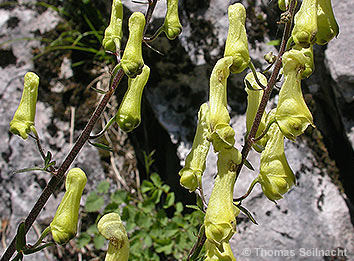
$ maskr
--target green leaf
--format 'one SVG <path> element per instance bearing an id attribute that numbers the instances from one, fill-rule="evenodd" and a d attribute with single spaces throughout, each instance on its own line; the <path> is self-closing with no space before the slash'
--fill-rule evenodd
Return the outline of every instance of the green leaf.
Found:
<path id="1" fill-rule="evenodd" d="M 141 188 L 141 192 L 145 194 L 146 192 L 150 191 L 155 188 L 154 184 L 152 182 L 145 180 L 142 183 Z"/>
<path id="2" fill-rule="evenodd" d="M 110 198 L 113 202 L 118 204 L 119 205 L 123 203 L 128 203 L 128 193 L 124 190 L 116 190 L 111 196 Z"/>
<path id="3" fill-rule="evenodd" d="M 161 196 L 163 192 L 161 190 L 157 189 L 154 191 L 153 192 L 150 198 L 155 204 L 156 204 L 160 202 Z"/>
<path id="4" fill-rule="evenodd" d="M 18 227 L 16 237 L 16 250 L 19 252 L 24 249 L 24 248 L 26 244 L 25 224 L 25 222 L 21 222 Z"/>
<path id="5" fill-rule="evenodd" d="M 88 143 L 100 149 L 107 151 L 113 152 L 113 149 L 110 147 L 104 144 L 100 143 L 92 142 L 89 140 L 88 139 Z"/>
<path id="6" fill-rule="evenodd" d="M 235 204 L 235 206 L 241 210 L 241 212 L 245 214 L 254 224 L 258 225 L 257 221 L 254 218 L 250 212 L 244 207 L 240 205 Z"/>
<path id="7" fill-rule="evenodd" d="M 156 173 L 152 173 L 150 177 L 150 178 L 155 186 L 157 187 L 161 187 L 162 186 L 162 182 L 160 176 Z"/>
<path id="8" fill-rule="evenodd" d="M 113 212 L 117 212 L 119 209 L 119 205 L 117 203 L 113 202 L 110 203 L 105 207 L 103 213 L 104 211 L 104 214 Z"/>
<path id="9" fill-rule="evenodd" d="M 88 196 L 85 205 L 85 211 L 88 212 L 94 212 L 99 211 L 104 204 L 104 200 L 102 196 L 98 196 L 95 192 L 91 192 Z"/>
<path id="10" fill-rule="evenodd" d="M 45 159 L 44 165 L 47 166 L 51 160 L 52 159 L 52 155 L 50 151 L 48 151 L 46 156 Z"/>
<path id="11" fill-rule="evenodd" d="M 177 202 L 176 205 L 176 213 L 181 213 L 183 210 L 183 204 L 181 202 Z"/>
<path id="12" fill-rule="evenodd" d="M 108 193 L 110 187 L 110 183 L 107 181 L 103 181 L 101 182 L 100 182 L 97 188 L 97 192 L 105 194 Z"/>
<path id="13" fill-rule="evenodd" d="M 91 236 L 86 232 L 82 232 L 84 233 L 81 233 L 77 239 L 77 242 L 78 248 L 82 248 L 86 245 L 90 243 L 91 239 Z"/>
<path id="14" fill-rule="evenodd" d="M 174 192 L 172 192 L 167 195 L 165 203 L 163 207 L 165 208 L 169 208 L 169 207 L 173 206 L 173 205 L 175 201 L 175 196 Z"/>
<path id="15" fill-rule="evenodd" d="M 104 245 L 106 241 L 106 239 L 101 235 L 96 235 L 93 240 L 94 245 L 97 250 L 100 250 Z"/>
<path id="16" fill-rule="evenodd" d="M 266 43 L 267 45 L 276 46 L 280 45 L 280 39 L 275 39 L 277 40 L 273 40 Z"/>
<path id="17" fill-rule="evenodd" d="M 173 243 L 172 241 L 170 244 L 161 246 L 160 247 L 156 247 L 156 249 L 155 249 L 157 253 L 164 253 L 166 255 L 170 255 L 172 253 Z"/>

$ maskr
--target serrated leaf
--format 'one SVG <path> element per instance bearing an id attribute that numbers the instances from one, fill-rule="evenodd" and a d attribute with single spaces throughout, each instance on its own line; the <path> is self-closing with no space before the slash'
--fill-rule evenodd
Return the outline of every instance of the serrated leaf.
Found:
<path id="1" fill-rule="evenodd" d="M 169 207 L 173 206 L 173 205 L 175 201 L 175 196 L 174 192 L 172 192 L 167 195 L 165 203 L 163 207 L 165 208 L 169 208 Z"/>
<path id="2" fill-rule="evenodd" d="M 104 204 L 104 200 L 102 196 L 98 196 L 95 192 L 91 192 L 88 196 L 86 200 L 85 207 L 85 211 L 88 212 L 94 212 L 99 211 Z"/>
<path id="3" fill-rule="evenodd" d="M 96 191 L 97 189 L 97 192 L 105 194 L 108 193 L 110 187 L 110 183 L 107 181 L 103 181 L 99 183 L 99 186 L 98 184 Z"/>
<path id="4" fill-rule="evenodd" d="M 26 240 L 25 227 L 25 223 L 23 222 L 21 222 L 18 227 L 16 237 L 16 250 L 19 252 L 24 249 L 24 248 L 26 245 Z"/>
<path id="5" fill-rule="evenodd" d="M 112 199 L 110 200 L 118 204 L 119 205 L 123 203 L 128 203 L 128 193 L 124 190 L 117 190 L 111 195 L 110 199 Z"/>

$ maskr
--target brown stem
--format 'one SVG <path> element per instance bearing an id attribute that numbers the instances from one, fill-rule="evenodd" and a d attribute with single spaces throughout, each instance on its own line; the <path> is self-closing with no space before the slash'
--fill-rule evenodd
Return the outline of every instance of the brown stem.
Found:
<path id="1" fill-rule="evenodd" d="M 145 21 L 146 21 L 143 33 L 144 36 L 146 34 L 147 28 L 150 22 L 152 15 L 157 3 L 157 0 L 149 0 L 149 4 L 147 12 L 145 16 Z"/>
<path id="2" fill-rule="evenodd" d="M 91 132 L 96 122 L 105 108 L 108 102 L 113 94 L 124 74 L 123 70 L 121 68 L 116 75 L 113 81 L 112 87 L 109 92 L 106 93 L 97 107 L 78 139 L 69 153 L 55 175 L 52 177 L 27 217 L 25 221 L 25 233 L 27 233 L 30 228 L 45 205 L 51 195 L 60 183 L 64 177 L 66 172 L 88 139 Z M 0 261 L 9 261 L 16 249 L 16 235 L 2 257 Z"/>

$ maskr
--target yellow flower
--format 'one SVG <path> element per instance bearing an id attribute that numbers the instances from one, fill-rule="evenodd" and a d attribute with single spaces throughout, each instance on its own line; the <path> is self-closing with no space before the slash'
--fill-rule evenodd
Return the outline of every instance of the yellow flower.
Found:
<path id="1" fill-rule="evenodd" d="M 65 183 L 66 191 L 62 200 L 50 225 L 51 230 L 54 241 L 59 244 L 65 244 L 75 236 L 77 232 L 77 227 L 79 211 L 80 203 L 81 196 L 87 181 L 85 173 L 79 168 L 73 168 L 68 172 Z"/>
<path id="2" fill-rule="evenodd" d="M 141 120 L 141 104 L 142 94 L 145 86 L 148 80 L 150 72 L 150 68 L 145 64 L 140 74 L 134 78 L 128 78 L 128 88 L 124 96 L 116 115 L 116 120 L 120 128 L 125 131 L 129 132 L 136 128 L 140 124 Z"/>
<path id="3" fill-rule="evenodd" d="M 295 65 L 295 66 L 300 68 L 301 72 L 301 79 L 308 78 L 313 72 L 315 68 L 314 69 L 313 49 L 313 45 L 311 45 L 307 48 L 303 48 L 300 46 L 295 45 L 291 50 L 286 53 L 286 59 L 288 59 L 291 63 L 290 59 L 297 61 L 298 64 L 301 64 L 299 65 Z"/>
<path id="4" fill-rule="evenodd" d="M 129 257 L 129 240 L 124 226 L 118 213 L 110 213 L 104 215 L 97 224 L 97 228 L 100 234 L 109 240 L 109 244 L 106 256 L 104 261 L 127 261 Z"/>
<path id="5" fill-rule="evenodd" d="M 104 33 L 104 37 L 102 43 L 103 46 L 106 51 L 117 52 L 119 52 L 120 48 L 120 42 L 122 38 L 123 33 L 122 29 L 123 13 L 123 7 L 121 1 L 122 0 L 113 0 L 112 4 L 112 8 L 110 22 L 109 26 L 106 29 Z"/>
<path id="6" fill-rule="evenodd" d="M 203 260 L 206 261 L 236 261 L 236 259 L 233 254 L 229 243 L 228 242 L 224 242 L 219 246 L 216 245 L 212 243 L 208 240 L 207 239 L 205 243 L 206 255 L 206 259 Z"/>
<path id="7" fill-rule="evenodd" d="M 303 47 L 308 47 L 316 42 L 316 35 L 318 30 L 317 19 L 317 0 L 303 0 L 300 9 L 296 14 L 294 18 L 294 27 L 292 33 L 293 39 L 296 45 L 299 45 Z"/>
<path id="8" fill-rule="evenodd" d="M 226 41 L 225 47 L 224 56 L 231 56 L 233 59 L 233 63 L 230 69 L 231 73 L 240 73 L 246 68 L 247 68 L 250 60 L 248 47 L 248 43 L 246 31 L 245 27 L 246 11 L 243 5 L 239 3 L 235 3 L 237 4 L 230 5 L 228 9 L 229 27 L 228 35 Z"/>
<path id="9" fill-rule="evenodd" d="M 295 177 L 291 169 L 288 164 L 284 151 L 284 136 L 281 132 L 277 124 L 272 124 L 268 131 L 269 135 L 269 139 L 264 150 L 261 155 L 260 169 L 260 173 L 258 177 L 258 180 L 261 185 L 263 192 L 267 198 L 273 201 L 281 199 L 283 194 L 285 194 L 295 183 Z"/>
<path id="10" fill-rule="evenodd" d="M 236 167 L 241 161 L 241 154 L 236 148 L 232 148 L 230 149 L 225 149 L 219 152 L 217 164 L 218 172 L 209 202 L 204 221 L 206 238 L 212 243 L 218 245 L 218 246 L 224 242 L 228 242 L 232 236 L 236 231 L 236 216 L 238 215 L 239 211 L 233 203 L 233 192 L 236 174 Z"/>
<path id="11" fill-rule="evenodd" d="M 279 94 L 279 100 L 276 111 L 275 118 L 282 132 L 288 139 L 295 140 L 295 138 L 303 133 L 310 124 L 314 127 L 312 115 L 305 102 L 302 93 L 301 86 L 302 68 L 305 68 L 306 57 L 300 52 L 295 52 L 296 50 L 292 52 L 286 52 L 283 56 L 283 69 L 285 78 Z"/>
<path id="12" fill-rule="evenodd" d="M 24 87 L 20 103 L 18 107 L 10 124 L 10 130 L 13 134 L 21 136 L 23 139 L 27 139 L 28 133 L 32 132 L 36 133 L 34 126 L 34 122 L 35 116 L 39 82 L 39 78 L 36 74 L 32 72 L 27 72 L 24 78 Z"/>
<path id="13" fill-rule="evenodd" d="M 175 39 L 182 31 L 182 26 L 179 20 L 178 11 L 178 0 L 167 0 L 167 11 L 164 22 L 163 29 L 168 39 L 171 40 Z"/>
<path id="14" fill-rule="evenodd" d="M 122 58 L 120 62 L 121 66 L 125 73 L 128 77 L 133 78 L 140 74 L 144 65 L 142 54 L 142 46 L 143 32 L 145 24 L 145 17 L 142 13 L 138 12 L 134 12 L 130 17 L 128 22 L 129 32 L 129 36 Z"/>
<path id="15" fill-rule="evenodd" d="M 210 85 L 209 108 L 209 121 L 210 131 L 209 140 L 213 142 L 214 150 L 218 151 L 223 148 L 231 148 L 234 144 L 234 137 L 235 133 L 229 124 L 230 118 L 227 108 L 227 80 L 230 73 L 229 69 L 233 62 L 233 59 L 230 55 L 219 60 L 214 67 L 210 79 Z"/>
<path id="16" fill-rule="evenodd" d="M 252 72 L 249 72 L 246 76 L 244 80 L 246 85 L 245 90 L 248 94 L 247 99 L 246 119 L 246 123 L 247 133 L 251 132 L 250 131 L 259 106 L 264 92 L 262 88 L 258 85 Z M 256 134 L 256 137 L 260 136 L 266 128 L 265 118 L 266 118 L 265 112 L 262 116 L 260 124 Z M 265 76 L 261 73 L 257 71 L 257 77 L 264 87 L 267 85 L 267 80 Z M 264 147 L 267 140 L 266 135 L 260 140 L 255 143 L 261 146 Z M 249 82 L 253 89 L 253 91 L 247 87 L 246 81 Z M 252 146 L 256 151 L 261 152 L 261 150 L 256 146 Z"/>
<path id="17" fill-rule="evenodd" d="M 186 188 L 191 192 L 195 190 L 201 183 L 201 178 L 206 166 L 206 158 L 209 150 L 210 144 L 207 138 L 209 133 L 208 128 L 208 121 L 209 109 L 208 105 L 205 103 L 200 106 L 198 114 L 198 123 L 196 132 L 191 150 L 187 157 L 186 156 L 185 166 L 179 173 L 180 177 L 181 175 L 180 181 L 181 185 Z"/>
<path id="18" fill-rule="evenodd" d="M 320 45 L 323 45 L 327 43 L 332 39 L 339 34 L 339 27 L 334 16 L 332 7 L 331 2 L 331 0 L 317 0 L 318 2 L 317 8 L 318 30 L 316 37 L 316 43 Z"/>

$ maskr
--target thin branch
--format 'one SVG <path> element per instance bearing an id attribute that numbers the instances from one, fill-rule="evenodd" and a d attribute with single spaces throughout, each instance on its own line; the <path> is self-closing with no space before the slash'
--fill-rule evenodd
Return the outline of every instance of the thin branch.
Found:
<path id="1" fill-rule="evenodd" d="M 37 217 L 54 191 L 61 182 L 70 166 L 77 156 L 81 149 L 89 138 L 90 133 L 101 114 L 105 108 L 108 102 L 113 94 L 124 74 L 123 70 L 121 68 L 113 79 L 112 84 L 110 91 L 106 94 L 104 96 L 99 104 L 82 132 L 80 136 L 67 156 L 60 167 L 55 175 L 51 179 L 45 188 L 29 214 L 25 221 L 25 233 L 27 233 L 30 228 Z M 16 235 L 3 255 L 0 261 L 9 261 L 16 249 Z"/>

